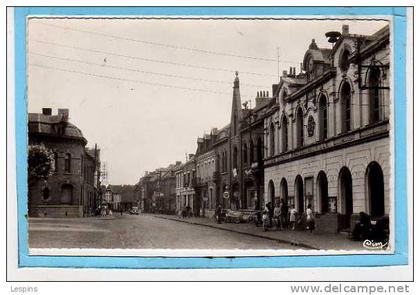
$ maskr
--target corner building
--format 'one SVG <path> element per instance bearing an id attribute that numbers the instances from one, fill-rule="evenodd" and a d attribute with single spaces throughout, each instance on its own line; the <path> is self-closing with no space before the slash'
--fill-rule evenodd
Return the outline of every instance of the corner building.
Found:
<path id="1" fill-rule="evenodd" d="M 306 207 L 311 204 L 316 217 L 317 230 L 328 232 L 347 231 L 353 228 L 361 211 L 368 213 L 375 220 L 390 214 L 390 143 L 389 132 L 390 104 L 389 71 L 390 61 L 389 30 L 388 26 L 370 36 L 350 34 L 348 25 L 344 25 L 341 33 L 328 34 L 333 49 L 319 48 L 313 39 L 303 58 L 303 72 L 296 74 L 295 69 L 290 69 L 290 73 L 284 72 L 275 90 L 276 110 L 267 114 L 264 123 L 264 146 L 266 147 L 264 157 L 264 172 L 265 202 L 278 202 L 283 199 L 296 208 L 300 214 L 304 213 Z"/>
<path id="2" fill-rule="evenodd" d="M 29 145 L 37 145 L 42 144 L 54 152 L 54 165 L 52 174 L 46 181 L 40 180 L 28 186 L 28 208 L 30 217 L 86 217 L 92 215 L 98 205 L 98 181 L 98 174 L 100 163 L 98 149 L 90 149 L 86 147 L 87 142 L 80 129 L 68 121 L 69 113 L 68 109 L 59 109 L 57 115 L 52 115 L 52 108 L 43 108 L 42 113 L 28 113 L 28 139 Z"/>

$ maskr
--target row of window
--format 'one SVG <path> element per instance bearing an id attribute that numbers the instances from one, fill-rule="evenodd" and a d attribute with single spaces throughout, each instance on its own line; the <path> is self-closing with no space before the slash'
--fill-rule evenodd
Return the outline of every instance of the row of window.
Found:
<path id="1" fill-rule="evenodd" d="M 369 93 L 369 123 L 374 123 L 379 121 L 381 117 L 380 76 L 380 71 L 378 67 L 373 67 L 369 72 L 369 81 L 368 85 Z M 352 101 L 351 86 L 346 80 L 342 85 L 340 90 L 341 106 L 341 131 L 344 133 L 351 131 Z M 328 138 L 328 105 L 326 95 L 321 95 L 318 104 L 318 122 L 319 140 L 324 140 Z M 296 114 L 296 147 L 298 148 L 304 146 L 304 130 L 303 111 L 301 107 L 298 107 Z M 288 121 L 285 115 L 283 116 L 280 127 L 281 131 L 281 152 L 285 152 L 289 149 L 288 144 Z M 268 139 L 270 156 L 274 156 L 275 146 L 275 128 L 274 123 L 271 123 L 269 129 L 269 137 Z"/>
<path id="2" fill-rule="evenodd" d="M 70 173 L 72 168 L 71 163 L 72 157 L 70 153 L 65 153 L 64 162 L 64 172 L 66 172 Z M 54 171 L 57 172 L 58 172 L 58 162 L 59 158 L 58 156 L 58 152 L 54 152 Z"/>

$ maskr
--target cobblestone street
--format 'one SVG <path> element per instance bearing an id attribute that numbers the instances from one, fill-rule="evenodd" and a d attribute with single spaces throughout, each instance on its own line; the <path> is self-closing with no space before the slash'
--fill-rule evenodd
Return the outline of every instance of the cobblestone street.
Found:
<path id="1" fill-rule="evenodd" d="M 152 215 L 144 215 L 117 215 L 112 218 L 70 218 L 66 219 L 36 218 L 29 219 L 29 248 L 105 248 L 160 249 L 236 249 L 299 249 L 287 243 L 281 243 L 277 241 L 224 230 L 159 218 Z"/>

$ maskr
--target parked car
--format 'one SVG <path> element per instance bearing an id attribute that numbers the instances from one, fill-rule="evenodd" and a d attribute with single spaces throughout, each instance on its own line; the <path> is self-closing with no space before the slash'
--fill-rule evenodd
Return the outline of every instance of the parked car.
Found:
<path id="1" fill-rule="evenodd" d="M 229 210 L 227 210 L 226 215 L 226 222 L 231 223 L 239 223 L 243 222 L 243 213 L 239 211 Z"/>
<path id="2" fill-rule="evenodd" d="M 138 207 L 133 207 L 129 210 L 129 214 L 134 215 L 139 215 L 139 212 Z"/>

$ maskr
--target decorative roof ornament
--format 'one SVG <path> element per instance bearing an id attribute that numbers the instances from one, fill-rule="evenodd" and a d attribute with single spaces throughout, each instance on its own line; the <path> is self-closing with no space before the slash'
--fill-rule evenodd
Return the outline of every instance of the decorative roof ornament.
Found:
<path id="1" fill-rule="evenodd" d="M 239 82 L 238 71 L 235 71 L 235 77 L 236 75 L 234 82 L 234 86 L 235 88 L 239 88 Z"/>
<path id="2" fill-rule="evenodd" d="M 318 50 L 319 49 L 315 41 L 315 39 L 312 39 L 312 41 L 310 45 L 309 44 L 309 49 L 316 50 Z"/>

